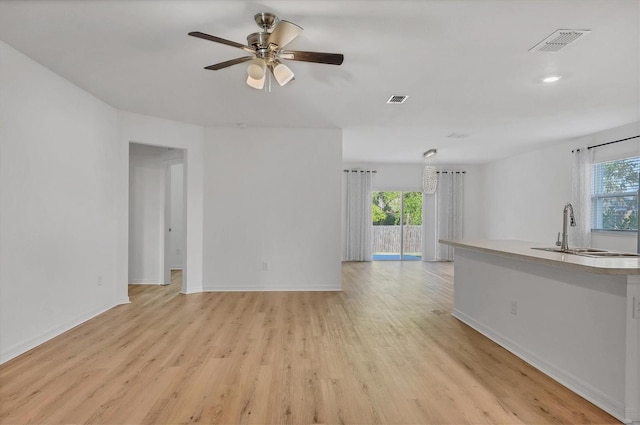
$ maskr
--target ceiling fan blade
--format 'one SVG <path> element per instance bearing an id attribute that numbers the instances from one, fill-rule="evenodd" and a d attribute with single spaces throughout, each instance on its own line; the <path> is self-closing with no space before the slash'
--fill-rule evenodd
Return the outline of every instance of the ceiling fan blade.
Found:
<path id="1" fill-rule="evenodd" d="M 280 49 L 282 48 L 293 40 L 298 36 L 299 36 L 303 29 L 297 25 L 287 21 L 281 20 L 275 27 L 269 36 L 268 41 L 269 44 L 275 44 Z"/>
<path id="2" fill-rule="evenodd" d="M 218 70 L 234 65 L 251 60 L 255 58 L 255 56 L 244 56 L 246 57 L 242 57 L 230 60 L 212 65 L 206 67 L 203 69 L 214 70 Z"/>
<path id="3" fill-rule="evenodd" d="M 255 52 L 254 48 L 235 42 L 201 32 L 196 31 L 188 33 L 188 35 L 199 38 L 219 43 L 238 48 L 242 49 L 249 52 Z"/>
<path id="4" fill-rule="evenodd" d="M 280 53 L 279 57 L 284 59 L 309 62 L 329 64 L 336 65 L 342 65 L 344 58 L 344 54 L 328 53 L 316 52 L 294 51 L 284 51 Z"/>

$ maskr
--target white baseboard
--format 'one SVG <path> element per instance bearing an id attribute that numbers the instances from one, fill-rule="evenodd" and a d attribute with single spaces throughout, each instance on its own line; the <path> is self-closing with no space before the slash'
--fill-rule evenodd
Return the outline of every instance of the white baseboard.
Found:
<path id="1" fill-rule="evenodd" d="M 640 412 L 636 409 L 627 409 L 626 416 L 628 418 L 636 418 L 640 417 Z M 640 425 L 640 421 L 634 421 L 630 419 L 621 420 L 623 423 L 633 425 Z"/>
<path id="2" fill-rule="evenodd" d="M 0 352 L 0 365 L 48 341 L 97 316 L 114 307 L 116 304 L 101 307 L 81 315 L 59 326 L 56 326 L 35 337 L 28 339 L 5 350 L 3 348 Z"/>
<path id="3" fill-rule="evenodd" d="M 148 280 L 133 280 L 128 282 L 129 285 L 162 285 L 162 283 L 158 282 L 152 282 Z"/>
<path id="4" fill-rule="evenodd" d="M 624 419 L 625 415 L 624 403 L 615 400 L 591 385 L 551 364 L 525 349 L 507 337 L 485 326 L 459 310 L 454 309 L 451 314 L 457 319 L 469 326 L 531 365 L 553 379 L 597 406 L 621 421 L 626 423 Z"/>
<path id="5" fill-rule="evenodd" d="M 271 286 L 249 285 L 244 285 L 240 286 L 234 285 L 236 286 L 205 286 L 203 289 L 204 292 L 338 292 L 342 291 L 341 286 L 332 285 L 322 286 L 301 287 L 297 286 Z"/>
<path id="6" fill-rule="evenodd" d="M 130 304 L 131 302 L 129 298 L 130 297 L 126 297 L 121 299 L 116 300 L 116 305 Z"/>
<path id="7" fill-rule="evenodd" d="M 186 295 L 198 293 L 200 293 L 204 292 L 200 289 L 187 288 L 186 290 L 181 290 L 180 293 Z"/>

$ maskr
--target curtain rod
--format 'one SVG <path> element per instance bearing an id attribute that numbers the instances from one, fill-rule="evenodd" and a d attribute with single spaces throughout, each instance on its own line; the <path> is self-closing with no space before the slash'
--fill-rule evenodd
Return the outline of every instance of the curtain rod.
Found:
<path id="1" fill-rule="evenodd" d="M 629 140 L 640 137 L 640 135 L 636 136 L 634 136 L 614 141 L 604 143 L 590 146 L 587 147 L 588 150 L 591 149 L 603 146 L 617 143 Z M 580 150 L 581 149 L 577 149 L 570 151 L 573 153 Z"/>
<path id="2" fill-rule="evenodd" d="M 436 171 L 436 173 L 443 173 L 462 174 L 466 174 L 466 171 Z"/>
<path id="3" fill-rule="evenodd" d="M 352 170 L 344 169 L 343 172 L 364 172 L 377 173 L 377 170 Z"/>

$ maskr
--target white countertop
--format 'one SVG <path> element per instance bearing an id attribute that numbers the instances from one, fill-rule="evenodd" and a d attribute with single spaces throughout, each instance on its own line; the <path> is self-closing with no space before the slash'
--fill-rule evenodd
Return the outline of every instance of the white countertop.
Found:
<path id="1" fill-rule="evenodd" d="M 512 240 L 440 240 L 441 243 L 455 247 L 463 248 L 541 263 L 556 266 L 560 266 L 597 274 L 618 275 L 640 275 L 640 257 L 614 257 L 596 258 L 550 251 L 531 249 L 537 247 L 553 247 L 553 244 L 543 244 L 535 242 Z"/>

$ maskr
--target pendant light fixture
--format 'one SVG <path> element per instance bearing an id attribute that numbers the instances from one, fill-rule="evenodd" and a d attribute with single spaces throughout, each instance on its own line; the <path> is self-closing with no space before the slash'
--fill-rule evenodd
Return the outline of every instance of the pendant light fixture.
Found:
<path id="1" fill-rule="evenodd" d="M 423 154 L 426 164 L 423 170 L 423 192 L 426 194 L 432 194 L 436 192 L 437 186 L 437 174 L 435 166 L 429 165 L 427 161 L 429 157 L 431 157 L 437 153 L 437 149 L 430 149 Z"/>

